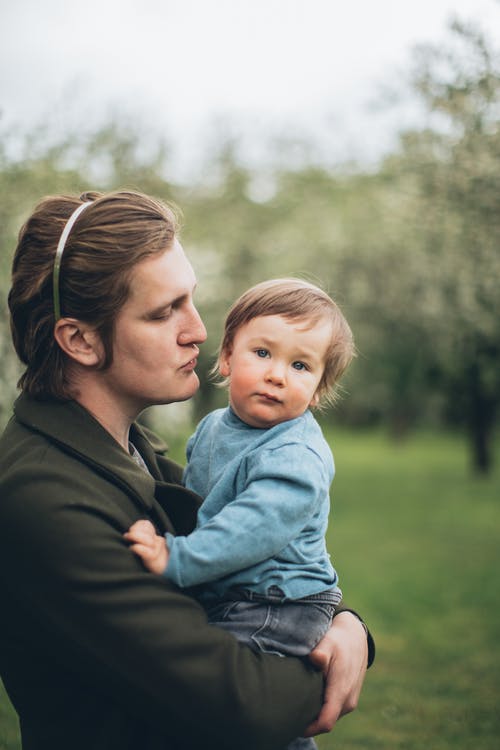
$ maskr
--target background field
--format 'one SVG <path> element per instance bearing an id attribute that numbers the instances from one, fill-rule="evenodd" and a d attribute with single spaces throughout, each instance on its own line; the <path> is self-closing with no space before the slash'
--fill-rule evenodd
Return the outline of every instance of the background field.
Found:
<path id="1" fill-rule="evenodd" d="M 343 719 L 331 735 L 319 739 L 320 750 L 347 750 L 365 748 L 420 750 L 498 750 L 500 734 L 500 650 L 498 643 L 500 620 L 500 470 L 485 478 L 473 478 L 469 471 L 466 445 L 454 435 L 421 434 L 399 445 L 388 440 L 382 433 L 337 430 L 324 425 L 336 457 L 337 473 L 333 488 L 333 512 L 328 545 L 340 574 L 346 600 L 363 613 L 377 641 L 377 660 L 368 675 L 358 712 Z M 16 718 L 3 692 L 0 701 L 0 750 L 19 749 Z M 181 458 L 180 445 L 174 448 Z"/>
<path id="2" fill-rule="evenodd" d="M 500 476 L 498 471 L 488 480 L 473 479 L 468 468 L 465 447 L 455 436 L 422 435 L 402 446 L 389 443 L 380 436 L 345 433 L 330 436 L 339 468 L 333 492 L 334 510 L 330 533 L 330 548 L 342 573 L 342 584 L 348 599 L 361 608 L 375 636 L 378 650 L 376 663 L 368 676 L 358 712 L 342 720 L 333 734 L 321 740 L 320 748 L 448 749 L 487 750 L 499 747 L 500 651 L 498 647 L 500 616 L 499 570 L 500 564 Z"/>

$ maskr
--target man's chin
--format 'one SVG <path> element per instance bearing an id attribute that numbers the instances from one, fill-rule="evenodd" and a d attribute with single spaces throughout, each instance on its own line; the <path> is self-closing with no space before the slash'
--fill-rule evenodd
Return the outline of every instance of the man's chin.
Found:
<path id="1" fill-rule="evenodd" d="M 197 375 L 194 371 L 190 374 L 189 381 L 189 385 L 187 385 L 185 391 L 180 393 L 177 397 L 171 399 L 168 403 L 182 402 L 186 401 L 192 398 L 198 391 L 200 386 L 200 382 Z"/>
<path id="2" fill-rule="evenodd" d="M 184 387 L 173 395 L 158 396 L 156 400 L 148 405 L 152 406 L 157 405 L 158 406 L 187 401 L 195 395 L 199 389 L 200 383 L 198 376 L 193 372 L 191 372 L 188 381 L 184 383 Z"/>

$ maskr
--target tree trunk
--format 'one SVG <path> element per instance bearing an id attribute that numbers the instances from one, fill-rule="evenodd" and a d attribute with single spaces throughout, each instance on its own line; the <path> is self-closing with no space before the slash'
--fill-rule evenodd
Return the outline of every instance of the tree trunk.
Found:
<path id="1" fill-rule="evenodd" d="M 498 399 L 484 387 L 481 369 L 477 361 L 469 369 L 468 375 L 469 405 L 468 423 L 472 452 L 472 463 L 474 471 L 485 475 L 492 469 L 492 445 L 493 428 L 495 421 L 495 413 Z"/>

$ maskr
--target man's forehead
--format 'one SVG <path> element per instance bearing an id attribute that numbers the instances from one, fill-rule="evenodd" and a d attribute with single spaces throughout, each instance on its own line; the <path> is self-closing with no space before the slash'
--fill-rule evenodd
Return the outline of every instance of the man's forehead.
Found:
<path id="1" fill-rule="evenodd" d="M 146 258 L 138 263 L 133 269 L 130 280 L 130 294 L 145 293 L 162 294 L 168 297 L 175 298 L 192 292 L 197 283 L 193 268 L 184 254 L 182 248 L 179 244 L 163 253 Z"/>

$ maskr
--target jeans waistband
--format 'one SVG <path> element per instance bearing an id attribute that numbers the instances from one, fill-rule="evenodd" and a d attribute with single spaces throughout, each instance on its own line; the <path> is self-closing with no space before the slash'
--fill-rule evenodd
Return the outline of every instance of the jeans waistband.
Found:
<path id="1" fill-rule="evenodd" d="M 296 599 L 288 599 L 278 587 L 271 587 L 267 594 L 263 594 L 252 591 L 248 589 L 238 588 L 232 589 L 228 591 L 225 598 L 232 601 L 250 601 L 279 604 L 288 603 L 309 603 L 326 604 L 336 606 L 342 601 L 342 591 L 338 587 L 322 591 L 315 594 L 309 595 Z"/>

